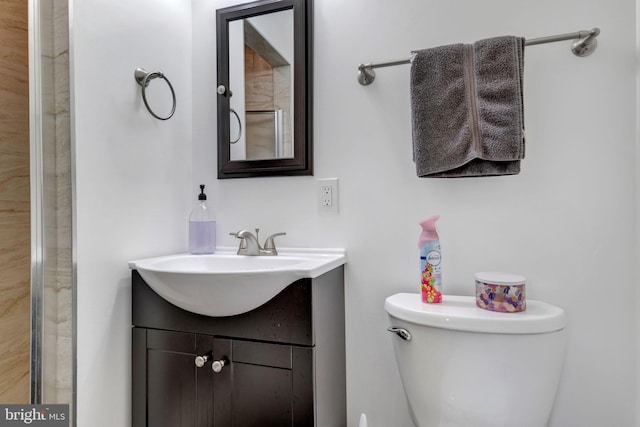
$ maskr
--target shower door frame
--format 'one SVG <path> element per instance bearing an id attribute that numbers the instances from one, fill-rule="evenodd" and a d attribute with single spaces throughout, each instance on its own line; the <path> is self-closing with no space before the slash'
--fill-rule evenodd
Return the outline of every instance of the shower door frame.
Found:
<path id="1" fill-rule="evenodd" d="M 69 105 L 70 196 L 69 194 L 71 216 L 70 227 L 70 253 L 71 341 L 71 393 L 69 402 L 54 402 L 45 395 L 44 361 L 45 311 L 45 264 L 47 253 L 47 239 L 46 228 L 52 225 L 46 221 L 55 222 L 54 227 L 59 227 L 58 220 L 46 218 L 45 169 L 44 145 L 45 141 L 45 116 L 52 105 L 44 106 L 48 99 L 44 93 L 43 80 L 52 76 L 44 76 L 43 65 L 43 58 L 46 49 L 43 45 L 44 21 L 42 14 L 44 13 L 41 0 L 29 0 L 28 9 L 29 79 L 29 117 L 30 151 L 31 231 L 31 330 L 30 400 L 32 404 L 69 403 L 72 425 L 76 426 L 77 387 L 76 292 L 75 215 L 73 215 L 75 202 L 75 182 L 73 124 L 73 111 Z M 63 24 L 71 28 L 72 2 L 69 0 L 67 19 Z M 51 28 L 45 28 L 52 31 L 54 17 L 51 8 Z M 51 7 L 61 7 L 57 0 L 51 3 Z M 57 149 L 58 140 L 55 131 L 53 135 Z M 55 106 L 51 112 L 55 121 Z M 60 350 L 56 344 L 56 358 Z M 69 92 L 71 78 L 67 80 Z M 56 377 L 59 372 L 56 360 Z M 56 241 L 56 250 L 61 242 Z M 51 56 L 53 62 L 54 51 L 52 49 Z M 70 39 L 67 49 L 71 50 Z M 60 252 L 56 252 L 56 257 L 60 256 Z M 60 338 L 57 330 L 56 339 Z M 56 400 L 60 397 L 56 392 Z M 54 82 L 52 77 L 49 83 Z"/>

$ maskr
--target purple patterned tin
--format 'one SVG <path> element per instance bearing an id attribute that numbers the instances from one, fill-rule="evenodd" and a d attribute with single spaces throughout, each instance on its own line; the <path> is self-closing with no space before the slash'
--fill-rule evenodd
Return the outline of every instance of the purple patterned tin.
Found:
<path id="1" fill-rule="evenodd" d="M 496 272 L 482 272 L 475 274 L 476 290 L 476 305 L 483 309 L 499 312 L 520 312 L 526 310 L 525 285 L 525 277 L 513 274 Z"/>

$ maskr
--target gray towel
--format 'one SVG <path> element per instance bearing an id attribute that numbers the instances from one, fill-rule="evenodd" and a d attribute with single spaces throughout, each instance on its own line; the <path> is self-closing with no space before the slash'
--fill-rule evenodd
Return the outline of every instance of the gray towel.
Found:
<path id="1" fill-rule="evenodd" d="M 523 70 L 524 38 L 505 36 L 476 41 L 473 45 L 457 44 L 417 51 L 412 61 L 410 86 L 411 96 L 414 157 L 418 177 L 465 177 L 518 174 L 520 170 L 520 160 L 524 158 L 524 122 L 522 82 Z"/>

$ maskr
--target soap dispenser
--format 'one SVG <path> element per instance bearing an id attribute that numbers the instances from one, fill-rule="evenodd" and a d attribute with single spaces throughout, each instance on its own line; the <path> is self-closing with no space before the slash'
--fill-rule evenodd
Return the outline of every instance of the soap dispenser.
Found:
<path id="1" fill-rule="evenodd" d="M 212 210 L 208 207 L 206 202 L 207 198 L 204 189 L 205 185 L 200 185 L 201 192 L 198 196 L 198 202 L 191 212 L 189 219 L 189 252 L 192 254 L 211 254 L 215 252 L 216 242 L 216 221 Z"/>

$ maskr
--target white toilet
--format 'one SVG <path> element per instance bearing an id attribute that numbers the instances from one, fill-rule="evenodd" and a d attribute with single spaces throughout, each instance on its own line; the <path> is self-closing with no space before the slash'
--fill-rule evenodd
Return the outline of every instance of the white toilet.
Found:
<path id="1" fill-rule="evenodd" d="M 399 293 L 387 298 L 385 304 L 390 324 L 389 331 L 394 332 L 393 343 L 400 374 L 413 422 L 420 427 L 543 427 L 547 424 L 554 401 L 563 363 L 566 319 L 562 309 L 543 302 L 527 300 L 526 311 L 518 313 L 497 313 L 476 307 L 474 297 L 445 295 L 442 304 L 427 304 L 422 302 L 420 294 Z"/>

